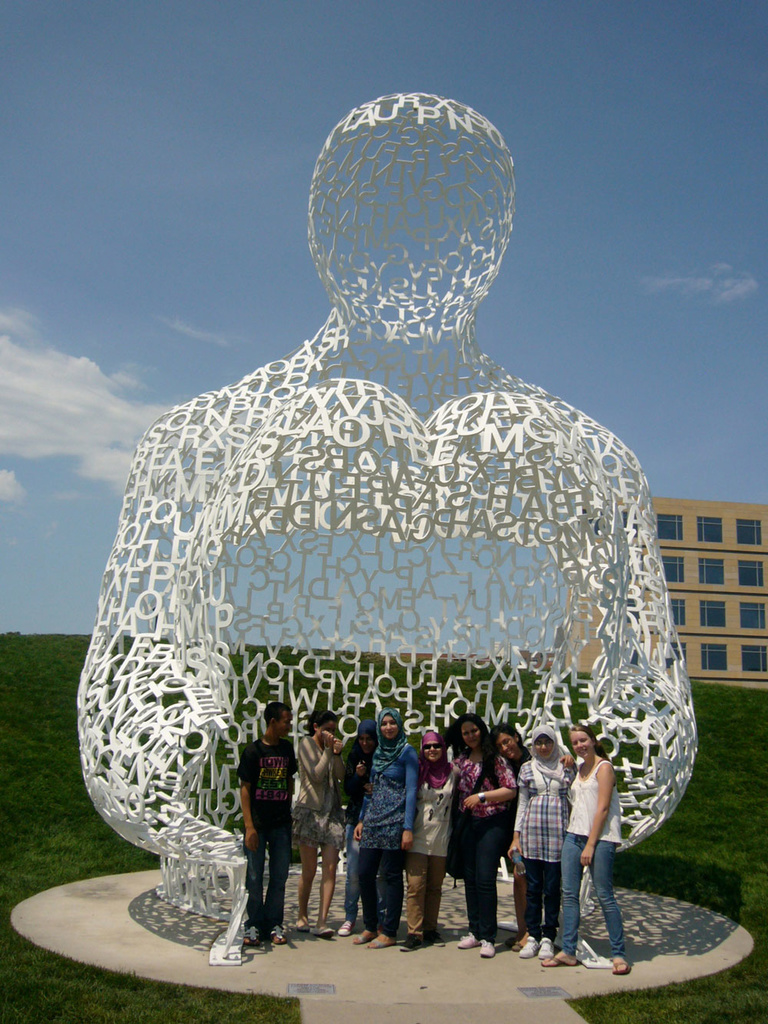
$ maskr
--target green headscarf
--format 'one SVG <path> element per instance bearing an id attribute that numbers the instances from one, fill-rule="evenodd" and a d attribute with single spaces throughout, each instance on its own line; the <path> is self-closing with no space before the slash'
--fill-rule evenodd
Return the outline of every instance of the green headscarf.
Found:
<path id="1" fill-rule="evenodd" d="M 382 772 L 397 760 L 407 744 L 407 739 L 404 732 L 402 717 L 399 711 L 393 708 L 385 708 L 380 711 L 376 721 L 376 728 L 378 744 L 373 756 L 373 770 L 377 773 Z M 381 724 L 385 716 L 390 716 L 398 725 L 398 735 L 391 740 L 387 740 L 381 733 Z"/>

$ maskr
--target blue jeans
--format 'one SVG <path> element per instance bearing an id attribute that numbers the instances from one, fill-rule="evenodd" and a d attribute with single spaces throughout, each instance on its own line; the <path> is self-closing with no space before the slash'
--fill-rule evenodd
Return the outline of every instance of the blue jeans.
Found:
<path id="1" fill-rule="evenodd" d="M 345 921 L 355 924 L 357 919 L 360 893 L 359 868 L 359 843 L 353 839 L 355 824 L 346 824 L 346 879 L 344 904 L 345 910 Z M 377 887 L 379 906 L 379 917 L 383 920 L 384 912 L 384 881 L 381 872 L 377 878 Z"/>
<path id="2" fill-rule="evenodd" d="M 525 917 L 527 930 L 538 942 L 544 937 L 554 941 L 557 934 L 559 921 L 561 873 L 561 862 L 551 862 L 535 859 L 524 858 L 526 870 L 527 898 Z M 542 927 L 542 906 L 544 914 L 544 919 Z"/>
<path id="3" fill-rule="evenodd" d="M 601 907 L 609 937 L 612 958 L 626 958 L 625 945 L 621 913 L 613 892 L 613 868 L 617 845 L 601 839 L 596 845 L 590 870 L 597 898 Z M 563 952 L 571 956 L 575 956 L 578 939 L 580 916 L 579 896 L 583 870 L 580 857 L 587 843 L 588 836 L 567 833 L 562 851 L 563 907 Z"/>
<path id="4" fill-rule="evenodd" d="M 291 823 L 291 821 L 268 828 L 258 828 L 259 846 L 255 852 L 243 846 L 247 861 L 246 887 L 248 894 L 245 928 L 256 927 L 262 940 L 268 940 L 274 927 L 283 925 L 285 889 L 291 862 Z M 263 884 L 266 851 L 269 850 L 269 879 L 265 899 Z"/>
<path id="5" fill-rule="evenodd" d="M 380 928 L 384 935 L 391 938 L 396 938 L 402 911 L 404 892 L 404 884 L 403 875 L 405 855 L 403 850 L 385 850 L 365 848 L 359 850 L 359 879 L 364 923 L 366 931 L 375 932 Z M 382 914 L 377 887 L 377 876 L 380 870 L 383 876 L 384 890 L 384 903 Z"/>
<path id="6" fill-rule="evenodd" d="M 497 929 L 497 876 L 500 860 L 508 845 L 508 815 L 499 813 L 485 818 L 472 817 L 462 836 L 462 853 L 465 876 L 465 892 L 469 930 L 478 940 L 495 942 Z"/>

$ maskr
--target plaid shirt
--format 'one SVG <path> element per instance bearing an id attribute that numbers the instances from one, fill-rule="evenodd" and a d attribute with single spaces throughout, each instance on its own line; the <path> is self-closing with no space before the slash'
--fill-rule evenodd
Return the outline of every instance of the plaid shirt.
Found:
<path id="1" fill-rule="evenodd" d="M 520 831 L 520 845 L 525 858 L 557 863 L 561 858 L 561 851 L 568 823 L 569 813 L 568 792 L 575 775 L 575 768 L 564 768 L 564 781 L 560 785 L 554 780 L 547 780 L 548 791 L 539 795 L 531 762 L 527 762 L 521 767 L 518 779 L 518 804 L 515 831 Z"/>

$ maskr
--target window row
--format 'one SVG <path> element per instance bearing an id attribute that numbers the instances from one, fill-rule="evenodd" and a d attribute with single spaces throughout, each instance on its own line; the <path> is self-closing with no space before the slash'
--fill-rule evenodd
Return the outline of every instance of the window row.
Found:
<path id="1" fill-rule="evenodd" d="M 715 558 L 698 558 L 698 580 L 699 584 L 718 585 L 724 585 L 724 560 Z M 764 584 L 764 570 L 762 561 L 738 560 L 738 582 L 739 586 L 763 588 Z M 665 575 L 668 583 L 685 583 L 685 565 L 683 556 L 669 556 L 663 555 L 662 559 Z"/>
<path id="2" fill-rule="evenodd" d="M 752 630 L 764 630 L 766 626 L 765 604 L 761 602 L 740 602 L 739 608 L 740 616 L 740 628 Z M 701 627 L 726 627 L 726 610 L 724 601 L 702 600 L 699 603 L 699 618 Z M 686 626 L 686 600 L 682 598 L 673 598 L 671 602 L 674 622 L 678 626 Z"/>
<path id="3" fill-rule="evenodd" d="M 768 672 L 768 647 L 764 645 L 741 645 L 741 667 L 743 672 L 757 672 L 764 673 Z M 727 646 L 723 644 L 709 643 L 701 643 L 701 667 L 703 671 L 727 671 L 728 665 Z"/>
<path id="4" fill-rule="evenodd" d="M 738 620 L 741 630 L 765 630 L 765 604 L 761 601 L 740 601 L 738 607 Z M 725 601 L 698 601 L 698 621 L 700 626 L 717 627 L 725 627 Z M 672 613 L 676 626 L 686 626 L 685 597 L 672 597 Z"/>
<path id="5" fill-rule="evenodd" d="M 722 517 L 697 516 L 697 541 L 703 543 L 722 543 L 723 539 Z M 683 515 L 669 514 L 658 514 L 657 519 L 658 536 L 660 540 L 683 541 Z M 737 544 L 762 545 L 762 528 L 761 520 L 737 519 L 736 524 Z"/>

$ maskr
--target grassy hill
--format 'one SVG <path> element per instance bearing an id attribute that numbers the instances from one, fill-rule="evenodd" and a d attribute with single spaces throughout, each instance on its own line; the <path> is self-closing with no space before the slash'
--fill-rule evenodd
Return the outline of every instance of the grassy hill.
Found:
<path id="1" fill-rule="evenodd" d="M 156 859 L 122 841 L 98 818 L 82 785 L 77 748 L 75 693 L 88 642 L 86 637 L 0 635 L 0 815 L 4 853 L 0 867 L 0 1023 L 50 1021 L 76 1024 L 154 1022 L 177 1024 L 299 1022 L 298 1003 L 266 997 L 243 996 L 151 982 L 78 964 L 33 946 L 10 929 L 9 916 L 14 904 L 45 888 L 88 877 L 154 867 Z M 768 861 L 764 837 L 768 815 L 768 692 L 695 684 L 694 697 L 700 732 L 700 751 L 691 784 L 679 810 L 661 832 L 617 859 L 617 883 L 687 900 L 725 914 L 751 931 L 756 943 L 755 952 L 739 966 L 711 978 L 654 990 L 577 1001 L 574 1008 L 593 1024 L 736 1024 L 768 1021 Z"/>

